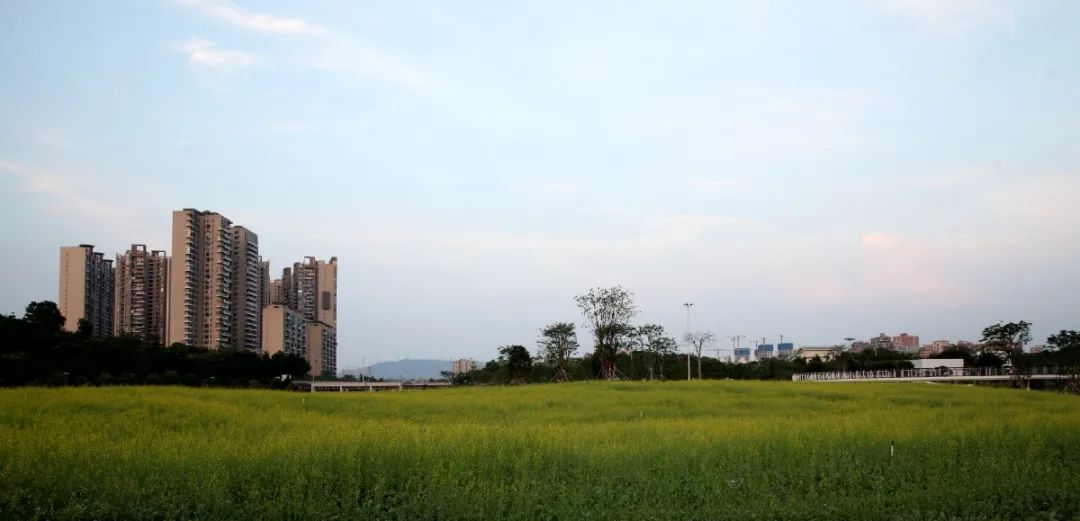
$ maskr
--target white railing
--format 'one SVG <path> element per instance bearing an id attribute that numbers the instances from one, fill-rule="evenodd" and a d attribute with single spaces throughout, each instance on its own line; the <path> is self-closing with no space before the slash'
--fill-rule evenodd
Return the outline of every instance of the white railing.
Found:
<path id="1" fill-rule="evenodd" d="M 1062 371 L 1059 367 L 1036 367 L 1015 371 L 1010 367 L 997 368 L 989 367 L 972 367 L 966 368 L 897 369 L 891 370 L 844 371 L 797 373 L 792 376 L 792 381 L 832 381 L 855 380 L 877 380 L 923 378 L 949 378 L 968 379 L 984 377 L 991 378 L 1013 377 L 1022 378 L 1033 376 L 1064 376 L 1072 373 Z"/>

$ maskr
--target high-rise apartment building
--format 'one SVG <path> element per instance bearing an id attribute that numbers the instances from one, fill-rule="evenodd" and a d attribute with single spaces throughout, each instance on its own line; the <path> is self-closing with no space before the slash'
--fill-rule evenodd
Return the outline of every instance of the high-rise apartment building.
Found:
<path id="1" fill-rule="evenodd" d="M 115 272 L 115 293 L 113 331 L 115 335 L 128 334 L 135 335 L 145 342 L 160 343 L 166 339 L 167 296 L 169 259 L 163 250 L 148 251 L 146 245 L 134 244 L 126 253 L 116 255 Z"/>
<path id="2" fill-rule="evenodd" d="M 281 304 L 298 311 L 299 307 L 294 288 L 294 276 L 292 270 L 289 266 L 283 269 L 282 278 L 280 279 L 281 287 Z"/>
<path id="3" fill-rule="evenodd" d="M 336 333 L 335 328 L 320 322 L 306 322 L 306 359 L 311 367 L 309 374 L 315 376 L 336 376 Z"/>
<path id="4" fill-rule="evenodd" d="M 263 310 L 262 319 L 262 353 L 269 354 L 282 353 L 307 357 L 307 330 L 306 323 L 301 315 L 296 311 L 284 305 L 271 305 Z M 315 365 L 309 359 L 309 363 L 314 369 Z"/>
<path id="5" fill-rule="evenodd" d="M 248 308 L 251 301 L 257 307 L 259 301 L 257 239 L 246 229 L 238 235 L 229 219 L 214 212 L 186 209 L 173 212 L 173 255 L 169 272 L 167 344 L 178 342 L 198 347 L 213 349 L 246 347 L 251 337 L 246 329 L 239 338 L 235 335 L 237 306 L 233 303 L 235 294 L 243 301 L 240 313 L 245 327 L 249 324 Z M 238 257 L 244 259 L 243 272 L 236 272 L 233 260 Z M 252 249 L 255 253 L 250 268 L 254 276 L 248 277 Z M 236 247 L 242 249 L 238 255 L 235 251 Z M 255 288 L 249 292 L 249 285 Z"/>
<path id="6" fill-rule="evenodd" d="M 301 262 L 294 263 L 292 267 L 283 268 L 282 278 L 269 283 L 269 301 L 271 307 L 279 306 L 293 310 L 301 317 L 307 327 L 306 340 L 306 352 L 302 354 L 312 366 L 312 374 L 336 375 L 336 353 L 337 341 L 336 330 L 337 308 L 337 257 L 331 257 L 329 261 L 318 260 L 314 257 L 308 256 Z M 265 339 L 264 335 L 264 352 L 266 352 Z"/>
<path id="7" fill-rule="evenodd" d="M 60 248 L 59 311 L 65 318 L 64 329 L 68 331 L 77 331 L 80 320 L 87 320 L 94 336 L 105 336 L 113 333 L 114 273 L 113 260 L 105 259 L 103 253 L 93 251 L 93 245 L 84 244 L 77 246 Z"/>
<path id="8" fill-rule="evenodd" d="M 755 357 L 759 360 L 764 360 L 774 358 L 774 346 L 771 344 L 763 344 L 758 345 L 755 350 Z"/>
<path id="9" fill-rule="evenodd" d="M 294 308 L 302 314 L 307 321 L 320 322 L 336 328 L 337 306 L 337 258 L 333 257 L 328 261 L 322 261 L 310 256 L 305 257 L 304 261 L 293 265 L 291 286 L 289 290 L 295 295 L 290 295 L 291 299 L 295 304 Z M 283 279 L 288 277 L 288 270 Z"/>
<path id="10" fill-rule="evenodd" d="M 286 305 L 286 297 L 283 285 L 283 279 L 274 279 L 269 282 L 268 289 L 268 293 L 266 306 L 273 305 Z"/>
<path id="11" fill-rule="evenodd" d="M 270 303 L 271 298 L 270 291 L 271 278 L 270 273 L 270 261 L 262 261 L 260 264 L 260 310 L 271 304 Z"/>
<path id="12" fill-rule="evenodd" d="M 259 255 L 258 238 L 255 233 L 242 226 L 233 226 L 233 240 L 231 274 L 232 334 L 233 343 L 229 347 L 258 352 L 261 344 L 262 278 L 263 264 Z"/>

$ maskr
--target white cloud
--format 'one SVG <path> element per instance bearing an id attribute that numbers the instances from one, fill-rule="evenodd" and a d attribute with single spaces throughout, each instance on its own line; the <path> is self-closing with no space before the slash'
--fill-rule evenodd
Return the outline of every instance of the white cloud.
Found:
<path id="1" fill-rule="evenodd" d="M 648 229 L 659 233 L 677 233 L 687 235 L 695 235 L 723 227 L 742 226 L 756 224 L 754 220 L 724 216 L 693 214 L 678 214 L 654 219 L 648 223 Z"/>
<path id="2" fill-rule="evenodd" d="M 574 193 L 580 190 L 577 184 L 569 182 L 550 182 L 543 185 L 541 188 L 543 192 L 553 194 L 561 194 Z"/>
<path id="3" fill-rule="evenodd" d="M 702 180 L 698 180 L 695 185 L 698 189 L 712 191 L 721 191 L 729 189 L 741 183 L 741 181 L 737 179 L 721 179 L 711 180 L 706 179 Z"/>
<path id="4" fill-rule="evenodd" d="M 344 37 L 328 33 L 319 51 L 310 56 L 309 65 L 319 69 L 355 73 L 391 84 L 405 87 L 415 90 L 439 91 L 439 86 L 446 88 L 441 82 L 422 69 L 404 58 L 353 37 Z"/>
<path id="5" fill-rule="evenodd" d="M 1015 14 L 1003 0 L 878 0 L 887 10 L 913 20 L 933 30 L 948 33 L 960 33 L 980 28 L 993 27 L 1004 27 L 1011 30 L 1015 24 Z"/>
<path id="6" fill-rule="evenodd" d="M 242 51 L 221 49 L 212 41 L 194 37 L 182 42 L 175 43 L 175 48 L 188 56 L 189 63 L 193 65 L 222 69 L 229 69 L 249 67 L 255 62 L 254 56 Z"/>
<path id="7" fill-rule="evenodd" d="M 306 65 L 318 69 L 355 73 L 391 84 L 418 90 L 426 89 L 431 92 L 440 91 L 435 87 L 440 83 L 419 67 L 401 57 L 351 36 L 338 34 L 298 18 L 291 18 L 250 11 L 229 2 L 213 0 L 176 0 L 180 3 L 193 7 L 205 14 L 239 28 L 270 35 L 310 37 L 318 44 L 314 51 L 307 51 L 305 57 Z M 255 61 L 250 54 L 239 51 L 220 50 L 206 40 L 192 39 L 185 43 L 183 49 L 188 52 L 192 63 L 213 66 L 249 66 Z"/>
<path id="8" fill-rule="evenodd" d="M 0 161 L 0 170 L 16 175 L 24 181 L 24 191 L 47 195 L 52 202 L 46 208 L 47 213 L 60 214 L 71 214 L 90 219 L 104 219 L 117 215 L 122 209 L 89 195 L 79 178 L 68 174 L 34 167 L 20 163 L 5 161 Z"/>
<path id="9" fill-rule="evenodd" d="M 871 298 L 906 299 L 921 300 L 934 305 L 966 302 L 969 292 L 944 272 L 942 252 L 949 251 L 945 244 L 937 244 L 933 241 L 919 240 L 902 235 L 871 232 L 862 235 L 860 242 L 861 257 L 857 273 L 858 292 Z M 960 255 L 967 256 L 973 252 L 965 252 Z"/>
<path id="10" fill-rule="evenodd" d="M 209 16 L 232 25 L 246 29 L 268 34 L 289 35 L 317 35 L 324 34 L 324 30 L 302 19 L 276 16 L 264 13 L 253 12 L 226 1 L 208 0 L 176 0 L 180 3 L 195 7 Z"/>
<path id="11" fill-rule="evenodd" d="M 63 136 L 52 131 L 44 130 L 39 130 L 33 134 L 35 139 L 39 142 L 48 146 L 56 148 L 68 148 L 71 146 L 71 142 Z"/>

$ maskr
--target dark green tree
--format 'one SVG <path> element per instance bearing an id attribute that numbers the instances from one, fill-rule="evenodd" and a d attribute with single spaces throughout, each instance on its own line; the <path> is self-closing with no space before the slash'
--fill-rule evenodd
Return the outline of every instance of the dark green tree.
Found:
<path id="1" fill-rule="evenodd" d="M 93 326 L 91 322 L 83 318 L 84 319 L 79 319 L 76 332 L 76 336 L 81 339 L 90 339 L 93 335 Z"/>
<path id="2" fill-rule="evenodd" d="M 637 328 L 635 332 L 639 347 L 646 352 L 647 375 L 650 380 L 658 376 L 660 379 L 664 379 L 664 359 L 676 351 L 677 343 L 675 339 L 667 336 L 663 327 L 656 324 L 646 324 Z"/>
<path id="3" fill-rule="evenodd" d="M 567 322 L 555 322 L 541 329 L 541 337 L 538 343 L 540 347 L 540 354 L 547 363 L 555 367 L 555 375 L 551 378 L 555 381 L 564 382 L 568 379 L 567 365 L 568 361 L 575 353 L 579 347 L 574 324 Z"/>
<path id="4" fill-rule="evenodd" d="M 525 383 L 525 376 L 531 368 L 532 364 L 532 358 L 525 346 L 517 345 L 502 346 L 499 350 L 501 360 L 505 360 L 513 378 L 511 382 L 515 384 Z"/>
<path id="5" fill-rule="evenodd" d="M 1076 350 L 1080 350 L 1080 332 L 1069 330 L 1061 330 L 1058 334 L 1052 335 L 1048 338 L 1047 343 L 1051 348 L 1057 351 Z"/>
<path id="6" fill-rule="evenodd" d="M 65 323 L 65 319 L 61 314 L 59 309 L 55 302 L 45 301 L 38 302 L 34 301 L 29 304 L 26 308 L 23 320 L 33 327 L 38 328 L 41 332 L 50 333 L 60 333 Z"/>
<path id="7" fill-rule="evenodd" d="M 983 349 L 1000 355 L 1007 360 L 1012 360 L 1017 353 L 1022 353 L 1023 347 L 1031 340 L 1030 333 L 1031 323 L 1024 321 L 1019 322 L 999 323 L 984 328 L 982 335 Z"/>

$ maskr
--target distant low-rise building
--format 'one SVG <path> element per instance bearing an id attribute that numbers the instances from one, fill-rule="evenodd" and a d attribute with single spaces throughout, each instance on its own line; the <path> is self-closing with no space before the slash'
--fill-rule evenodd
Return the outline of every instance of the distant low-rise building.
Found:
<path id="1" fill-rule="evenodd" d="M 912 365 L 914 369 L 934 369 L 944 367 L 951 369 L 960 369 L 964 368 L 964 359 L 917 359 L 911 361 Z"/>
<path id="2" fill-rule="evenodd" d="M 890 337 L 882 332 L 876 337 L 871 338 L 869 342 L 869 347 L 873 349 L 893 349 L 892 337 Z"/>
<path id="3" fill-rule="evenodd" d="M 910 353 L 915 353 L 920 349 L 919 336 L 915 335 L 910 335 L 905 332 L 891 338 L 892 348 L 898 351 Z"/>
<path id="4" fill-rule="evenodd" d="M 816 357 L 818 357 L 822 360 L 831 360 L 838 349 L 837 347 L 823 347 L 802 347 L 795 351 L 795 356 L 807 360 L 811 360 Z"/>
<path id="5" fill-rule="evenodd" d="M 851 344 L 851 352 L 858 353 L 868 349 L 872 346 L 868 341 L 856 341 Z"/>
<path id="6" fill-rule="evenodd" d="M 452 361 L 451 367 L 451 371 L 454 375 L 467 373 L 476 369 L 476 364 L 475 360 L 468 358 L 464 358 Z"/>

